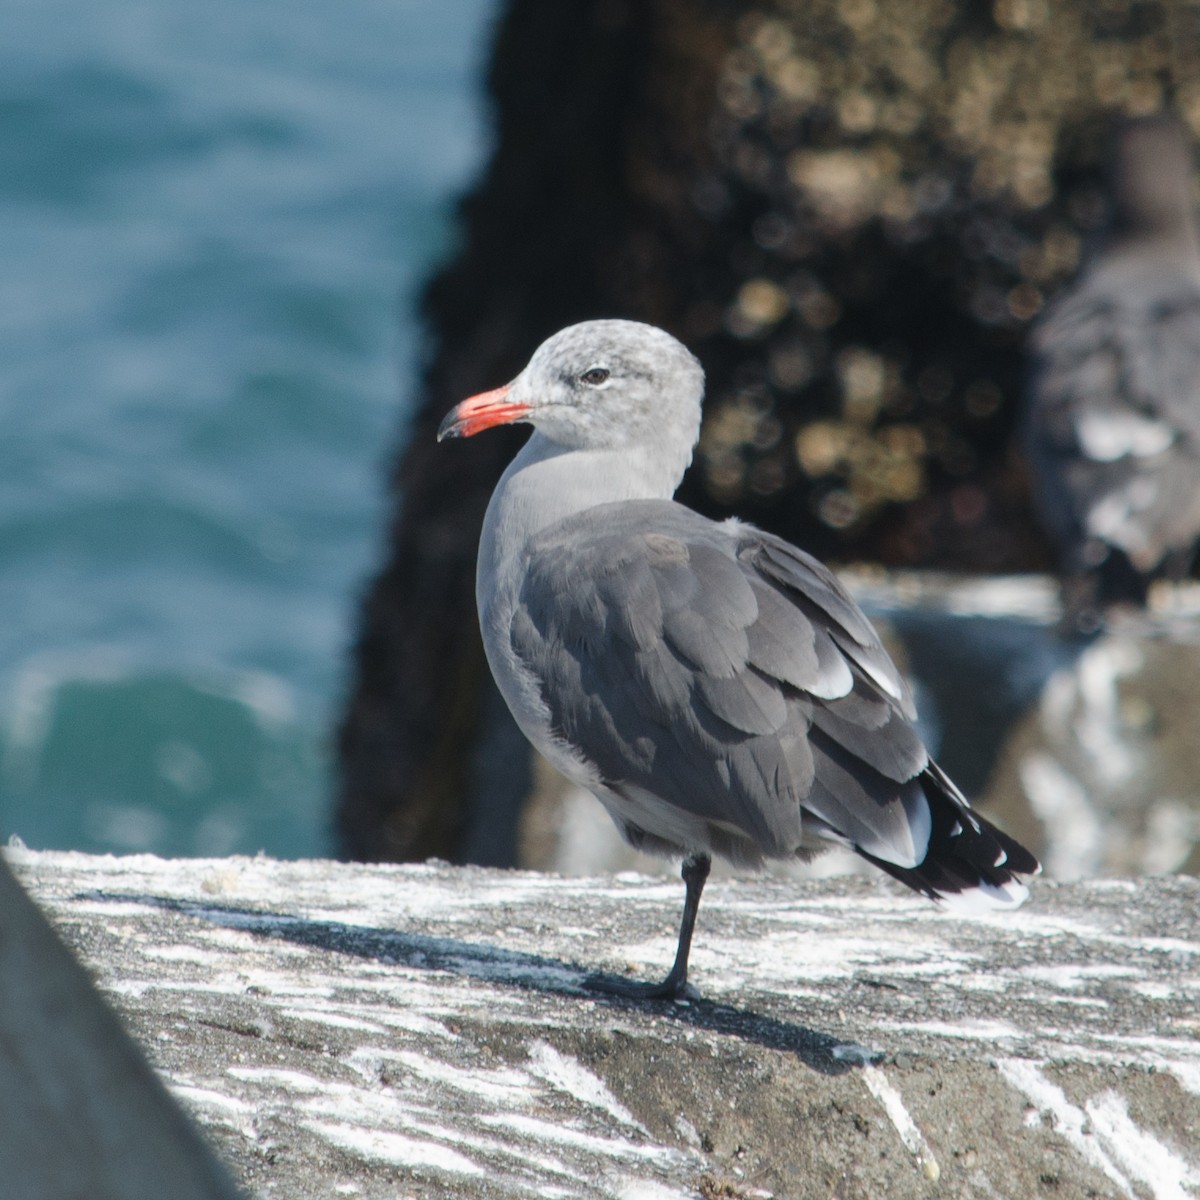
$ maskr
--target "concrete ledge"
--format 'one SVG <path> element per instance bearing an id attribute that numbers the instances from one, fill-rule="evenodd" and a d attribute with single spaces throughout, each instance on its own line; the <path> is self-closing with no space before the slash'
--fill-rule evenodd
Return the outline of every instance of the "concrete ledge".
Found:
<path id="1" fill-rule="evenodd" d="M 579 986 L 590 968 L 656 977 L 669 962 L 682 891 L 678 883 L 635 876 L 588 880 L 434 866 L 370 867 L 248 859 L 171 861 L 17 851 L 8 859 L 246 1186 L 261 1197 L 682 1197 L 1147 1197 L 1180 1200 L 1200 1192 L 1200 881 L 1182 878 L 1037 886 L 1033 901 L 1011 917 L 956 918 L 871 881 L 714 881 L 705 897 L 692 962 L 705 1001 L 686 1006 L 638 1006 L 586 996 Z"/>

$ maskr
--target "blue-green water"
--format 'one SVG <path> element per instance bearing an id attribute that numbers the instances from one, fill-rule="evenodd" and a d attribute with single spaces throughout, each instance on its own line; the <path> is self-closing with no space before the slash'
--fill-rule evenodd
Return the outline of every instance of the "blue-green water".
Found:
<path id="1" fill-rule="evenodd" d="M 180 0 L 8 0 L 0 58 L 0 838 L 16 832 L 30 845 L 181 854 L 258 851 L 287 856 L 327 853 L 330 740 L 343 690 L 356 603 L 381 543 L 385 459 L 401 433 L 417 346 L 412 291 L 449 246 L 451 204 L 476 169 L 486 142 L 477 82 L 492 15 L 491 0 L 218 0 L 201 6 Z"/>

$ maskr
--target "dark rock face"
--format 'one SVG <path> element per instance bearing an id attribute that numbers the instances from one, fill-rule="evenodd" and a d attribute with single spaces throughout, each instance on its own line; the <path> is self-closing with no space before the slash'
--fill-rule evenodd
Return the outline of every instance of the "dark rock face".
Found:
<path id="1" fill-rule="evenodd" d="M 578 319 L 615 315 L 656 322 L 690 344 L 709 373 L 704 435 L 679 498 L 715 517 L 737 512 L 823 556 L 996 570 L 1045 565 L 1049 556 L 1028 514 L 1024 475 L 1010 450 L 1024 325 L 1078 265 L 1083 242 L 1105 217 L 1096 177 L 1108 109 L 1148 110 L 1162 103 L 1169 80 L 1161 8 L 1019 3 L 878 5 L 871 0 L 782 0 L 750 6 L 719 1 L 511 0 L 499 24 L 490 79 L 497 147 L 482 181 L 462 207 L 462 248 L 424 297 L 431 338 L 421 397 L 395 472 L 396 510 L 388 558 L 366 598 L 339 750 L 338 843 L 344 855 L 370 859 L 444 857 L 494 863 L 515 861 L 515 814 L 529 785 L 528 754 L 494 701 L 474 626 L 472 582 L 476 532 L 487 497 L 520 434 L 435 448 L 432 435 L 444 411 L 468 394 L 508 380 L 547 333 Z"/>
<path id="2" fill-rule="evenodd" d="M 518 801 L 528 790 L 529 754 L 492 687 L 478 639 L 473 594 L 474 560 L 479 524 L 494 483 L 523 435 L 513 430 L 438 450 L 433 439 L 440 417 L 459 399 L 513 377 L 540 339 L 571 321 L 625 312 L 670 325 L 668 294 L 684 284 L 672 272 L 698 241 L 704 220 L 687 207 L 687 185 L 698 173 L 689 144 L 659 145 L 672 131 L 704 124 L 696 92 L 711 87 L 712 71 L 658 45 L 660 6 L 569 0 L 551 5 L 521 0 L 510 6 L 498 31 L 490 87 L 495 98 L 497 150 L 484 181 L 462 207 L 463 247 L 457 259 L 429 286 L 423 306 L 435 340 L 420 402 L 394 477 L 397 509 L 388 560 L 365 600 L 355 655 L 356 676 L 339 743 L 341 774 L 336 823 L 342 853 L 363 859 L 419 859 L 431 854 L 495 864 L 515 862 L 516 821 L 490 807 L 497 790 Z M 694 36 L 715 55 L 720 27 L 706 36 L 703 5 L 696 5 Z M 478 750 L 484 727 L 491 729 L 486 757 Z M 487 795 L 487 811 L 471 811 Z"/>

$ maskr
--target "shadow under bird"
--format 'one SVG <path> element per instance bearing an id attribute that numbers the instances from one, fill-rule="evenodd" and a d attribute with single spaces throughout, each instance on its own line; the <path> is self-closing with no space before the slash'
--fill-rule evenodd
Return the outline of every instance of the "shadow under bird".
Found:
<path id="1" fill-rule="evenodd" d="M 535 431 L 504 473 L 486 511 L 478 558 L 477 601 L 486 655 L 500 691 L 527 739 L 560 771 L 598 796 L 627 840 L 640 849 L 683 858 L 686 899 L 674 965 L 660 985 L 592 981 L 597 988 L 635 996 L 683 997 L 693 925 L 713 853 L 743 865 L 811 855 L 833 844 L 844 845 L 929 898 L 967 906 L 1017 906 L 1026 896 L 1025 880 L 1040 869 L 1032 853 L 973 813 L 964 796 L 931 759 L 914 727 L 915 710 L 909 689 L 862 611 L 830 571 L 803 551 L 737 520 L 714 523 L 672 500 L 699 434 L 704 381 L 701 366 L 682 344 L 660 329 L 629 320 L 599 320 L 568 327 L 546 340 L 512 383 L 462 402 L 443 421 L 438 438 L 469 436 L 501 423 L 530 422 Z"/>
<path id="2" fill-rule="evenodd" d="M 1179 579 L 1189 571 L 1200 531 L 1200 241 L 1192 197 L 1192 148 L 1178 120 L 1162 115 L 1123 121 L 1114 132 L 1109 168 L 1112 217 L 1106 234 L 1078 280 L 1061 293 L 1035 325 L 1030 340 L 1025 437 L 1040 517 L 1060 548 L 1066 623 L 1086 632 L 1101 624 L 1103 609 L 1114 603 L 1145 604 L 1149 582 L 1158 575 Z"/>

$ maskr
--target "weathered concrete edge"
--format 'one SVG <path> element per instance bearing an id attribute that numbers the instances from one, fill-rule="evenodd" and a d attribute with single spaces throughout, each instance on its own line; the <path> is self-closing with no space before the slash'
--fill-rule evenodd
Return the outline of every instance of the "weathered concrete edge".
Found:
<path id="1" fill-rule="evenodd" d="M 639 877 L 591 880 L 441 867 L 369 867 L 240 859 L 175 861 L 18 853 L 17 870 L 95 971 L 186 1103 L 208 1124 L 238 1175 L 262 1195 L 461 1195 L 692 1195 L 717 1186 L 782 1195 L 926 1195 L 974 1195 L 1056 1183 L 1055 1195 L 1185 1195 L 1197 1179 L 1200 1079 L 1195 1002 L 1200 990 L 1196 880 L 1167 880 L 1042 887 L 1028 908 L 1007 921 L 961 922 L 863 881 L 718 883 L 705 903 L 696 955 L 697 978 L 716 1002 L 681 1010 L 629 1008 L 580 995 L 585 967 L 666 962 L 678 903 L 677 885 Z M 1158 1176 L 1146 1177 L 1145 1147 L 1155 1147 Z M 871 1066 L 856 1046 L 884 1052 Z"/>
<path id="2" fill-rule="evenodd" d="M 5 1067 L 0 1073 L 0 1190 L 8 1200 L 52 1200 L 85 1195 L 94 1200 L 154 1200 L 167 1195 L 182 1200 L 236 1200 L 240 1193 L 177 1103 L 173 1100 L 85 973 L 17 882 L 4 858 L 0 855 L 0 1059 Z"/>

